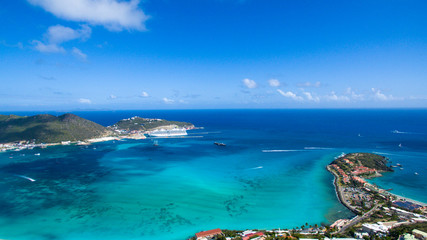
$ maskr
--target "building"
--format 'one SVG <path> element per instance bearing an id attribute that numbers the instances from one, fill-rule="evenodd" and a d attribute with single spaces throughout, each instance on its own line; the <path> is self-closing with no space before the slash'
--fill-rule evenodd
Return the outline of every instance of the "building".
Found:
<path id="1" fill-rule="evenodd" d="M 412 232 L 412 233 L 417 239 L 426 240 L 427 240 L 427 233 L 424 232 L 416 229 L 415 228 Z"/>
<path id="2" fill-rule="evenodd" d="M 195 234 L 197 240 L 203 240 L 210 239 L 217 235 L 223 235 L 222 230 L 218 228 L 216 229 L 205 231 L 199 232 Z"/>
<path id="3" fill-rule="evenodd" d="M 387 233 L 389 228 L 381 224 L 374 224 L 364 223 L 366 224 L 362 224 L 362 229 L 364 232 L 373 233 Z"/>
<path id="4" fill-rule="evenodd" d="M 419 210 L 423 208 L 423 206 L 407 201 L 395 201 L 394 200 L 393 205 L 410 211 Z"/>
<path id="5" fill-rule="evenodd" d="M 341 229 L 349 220 L 347 219 L 340 219 L 336 221 L 329 227 L 334 228 Z"/>
<path id="6" fill-rule="evenodd" d="M 256 239 L 260 239 L 263 235 L 264 237 L 264 233 L 262 232 L 255 232 L 257 233 L 252 233 L 247 235 L 243 237 L 242 236 L 242 240 Z M 260 237 L 258 238 L 254 237 L 256 236 Z"/>
<path id="7" fill-rule="evenodd" d="M 399 240 L 417 240 L 414 235 L 407 233 L 402 235 L 399 237 Z"/>

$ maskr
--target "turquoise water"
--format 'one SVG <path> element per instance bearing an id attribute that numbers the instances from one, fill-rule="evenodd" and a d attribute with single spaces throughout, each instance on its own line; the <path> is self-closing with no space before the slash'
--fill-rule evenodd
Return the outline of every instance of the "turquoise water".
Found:
<path id="1" fill-rule="evenodd" d="M 152 139 L 103 142 L 86 147 L 78 146 L 62 146 L 0 154 L 0 176 L 3 180 L 0 184 L 0 238 L 13 239 L 184 239 L 199 231 L 215 228 L 238 229 L 257 228 L 261 229 L 298 227 L 306 223 L 313 224 L 329 223 L 339 218 L 353 216 L 337 200 L 332 183 L 333 178 L 324 167 L 343 152 L 380 152 L 396 163 L 404 164 L 404 169 L 374 180 L 378 185 L 393 189 L 394 192 L 423 201 L 427 200 L 426 182 L 427 172 L 426 124 L 427 114 L 421 110 L 400 113 L 392 112 L 333 110 L 241 110 L 237 111 L 197 110 L 188 111 L 106 112 L 83 112 L 79 115 L 107 125 L 119 119 L 135 115 L 189 121 L 206 128 L 191 131 L 188 138 L 158 139 L 159 147 L 154 147 Z M 15 175 L 23 175 L 36 179 L 33 183 Z M 226 143 L 226 147 L 214 146 L 214 140 Z M 390 132 L 395 129 L 407 132 L 397 134 Z M 420 175 L 412 174 L 416 170 Z"/>

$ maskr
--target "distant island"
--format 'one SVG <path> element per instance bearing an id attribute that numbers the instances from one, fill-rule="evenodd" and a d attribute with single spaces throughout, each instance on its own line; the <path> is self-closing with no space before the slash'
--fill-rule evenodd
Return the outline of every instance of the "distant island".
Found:
<path id="1" fill-rule="evenodd" d="M 101 125 L 73 114 L 68 113 L 58 116 L 47 114 L 41 114 L 32 116 L 0 115 L 0 151 L 13 150 L 18 150 L 36 147 L 42 147 L 61 144 L 65 145 L 73 143 L 84 145 L 94 142 L 105 141 L 124 138 L 142 139 L 147 137 L 144 135 L 162 129 L 193 129 L 194 125 L 186 122 L 170 121 L 162 119 L 142 118 L 137 116 L 130 118 L 121 120 L 111 126 L 105 127 Z"/>

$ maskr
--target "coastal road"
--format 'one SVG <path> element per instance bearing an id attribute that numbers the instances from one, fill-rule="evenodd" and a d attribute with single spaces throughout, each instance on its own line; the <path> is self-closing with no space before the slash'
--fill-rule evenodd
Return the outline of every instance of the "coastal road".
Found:
<path id="1" fill-rule="evenodd" d="M 382 204 L 377 204 L 370 210 L 361 216 L 360 215 L 356 217 L 350 221 L 338 231 L 332 234 L 339 234 L 344 232 L 349 228 L 366 219 L 372 215 L 379 207 L 382 207 Z"/>

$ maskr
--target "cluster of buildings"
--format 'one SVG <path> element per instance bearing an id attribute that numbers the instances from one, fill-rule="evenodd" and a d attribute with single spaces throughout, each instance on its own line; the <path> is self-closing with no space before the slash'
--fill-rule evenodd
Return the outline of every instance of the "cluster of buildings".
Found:
<path id="1" fill-rule="evenodd" d="M 356 167 L 355 167 L 351 173 L 353 175 L 358 176 L 356 175 L 367 174 L 374 174 L 378 172 L 374 169 L 369 168 L 364 166 L 358 166 Z"/>
<path id="2" fill-rule="evenodd" d="M 346 174 L 344 170 L 340 168 L 337 164 L 331 164 L 331 168 L 332 167 L 337 170 L 340 175 L 341 176 L 344 183 L 346 184 L 350 182 L 349 176 Z"/>
<path id="3" fill-rule="evenodd" d="M 221 229 L 217 228 L 217 229 L 199 232 L 195 234 L 195 239 L 198 240 L 208 240 L 215 239 L 215 237 L 220 236 L 218 235 L 224 236 L 224 234 Z M 243 240 L 265 240 L 266 236 L 263 232 L 259 231 L 247 230 L 239 234 L 239 237 Z M 228 237 L 225 239 L 229 240 L 233 239 L 232 237 Z"/>
<path id="4" fill-rule="evenodd" d="M 45 144 L 43 143 L 37 144 L 33 142 L 27 141 L 18 141 L 16 142 L 6 143 L 0 144 L 0 152 L 11 151 L 18 151 L 26 149 L 32 149 L 36 147 L 39 147 L 44 148 L 52 144 Z"/>

